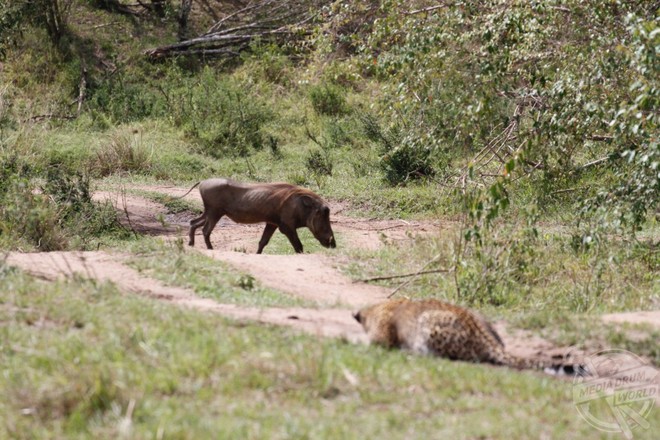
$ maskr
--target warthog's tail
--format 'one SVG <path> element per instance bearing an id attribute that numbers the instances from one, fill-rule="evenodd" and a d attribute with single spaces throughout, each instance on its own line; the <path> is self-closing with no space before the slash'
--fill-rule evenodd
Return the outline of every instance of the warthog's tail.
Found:
<path id="1" fill-rule="evenodd" d="M 186 193 L 181 196 L 175 197 L 171 197 L 170 200 L 177 200 L 182 198 L 186 196 L 195 188 L 202 182 L 200 181 L 199 181 L 191 187 Z"/>

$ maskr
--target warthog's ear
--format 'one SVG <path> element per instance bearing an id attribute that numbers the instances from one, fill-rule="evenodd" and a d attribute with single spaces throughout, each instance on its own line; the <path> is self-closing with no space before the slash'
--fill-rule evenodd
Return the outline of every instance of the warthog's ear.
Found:
<path id="1" fill-rule="evenodd" d="M 310 208 L 314 206 L 314 201 L 309 197 L 305 196 L 301 196 L 300 198 L 303 205 L 304 206 L 308 208 Z"/>
<path id="2" fill-rule="evenodd" d="M 324 216 L 328 217 L 330 213 L 330 210 L 328 206 L 324 206 L 322 209 L 322 212 Z"/>

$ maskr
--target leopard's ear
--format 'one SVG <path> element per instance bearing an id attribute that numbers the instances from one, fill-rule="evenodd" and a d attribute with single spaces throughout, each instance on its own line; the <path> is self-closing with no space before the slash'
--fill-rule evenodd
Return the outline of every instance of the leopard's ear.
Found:
<path id="1" fill-rule="evenodd" d="M 357 322 L 361 324 L 362 324 L 362 317 L 359 311 L 354 313 L 352 315 Z"/>

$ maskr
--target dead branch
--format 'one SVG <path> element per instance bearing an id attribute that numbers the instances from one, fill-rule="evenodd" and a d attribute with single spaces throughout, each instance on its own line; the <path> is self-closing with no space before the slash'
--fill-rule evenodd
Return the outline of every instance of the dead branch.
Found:
<path id="1" fill-rule="evenodd" d="M 81 69 L 81 77 L 79 85 L 79 95 L 77 101 L 77 116 L 80 116 L 81 111 L 83 102 L 85 98 L 85 94 L 87 83 L 87 69 L 83 66 Z"/>
<path id="2" fill-rule="evenodd" d="M 430 12 L 439 9 L 447 7 L 453 5 L 441 4 L 424 8 L 416 10 L 409 11 L 402 13 L 405 15 L 414 15 L 416 14 Z"/>
<path id="3" fill-rule="evenodd" d="M 201 54 L 207 56 L 233 57 L 250 47 L 250 43 L 256 40 L 268 43 L 280 43 L 297 39 L 309 33 L 307 26 L 317 15 L 322 5 L 329 0 L 318 0 L 312 3 L 312 8 L 309 1 L 261 0 L 238 4 L 236 10 L 230 11 L 224 16 L 215 20 L 214 24 L 203 34 L 174 43 L 149 49 L 143 53 L 153 60 L 171 56 Z M 182 31 L 179 38 L 186 38 Z M 181 25 L 185 24 L 181 16 Z"/>
<path id="4" fill-rule="evenodd" d="M 440 253 L 430 260 L 422 267 L 415 273 L 410 276 L 408 280 L 401 284 L 388 295 L 388 299 L 395 295 L 399 290 L 411 282 L 424 272 L 427 267 L 436 261 L 440 258 Z"/>
<path id="5" fill-rule="evenodd" d="M 606 135 L 591 135 L 587 137 L 589 140 L 598 141 L 610 141 L 614 139 L 614 136 Z"/>
<path id="6" fill-rule="evenodd" d="M 578 168 L 579 170 L 583 170 L 600 164 L 608 161 L 610 157 L 604 157 L 599 159 L 598 159 L 587 163 Z"/>
<path id="7" fill-rule="evenodd" d="M 445 273 L 450 271 L 450 269 L 436 269 L 432 270 L 428 270 L 417 272 L 405 274 L 375 277 L 357 280 L 354 281 L 355 284 L 359 282 L 366 283 L 376 281 L 388 280 L 422 275 L 426 274 L 441 273 Z"/>
<path id="8" fill-rule="evenodd" d="M 554 191 L 549 194 L 549 196 L 572 192 L 582 190 L 590 188 L 588 186 L 586 187 L 580 187 L 570 188 L 559 190 Z"/>
<path id="9" fill-rule="evenodd" d="M 566 13 L 571 13 L 571 11 L 569 8 L 561 6 L 550 6 L 550 8 L 556 10 Z"/>
<path id="10" fill-rule="evenodd" d="M 29 118 L 23 120 L 23 123 L 34 122 L 39 122 L 45 120 L 53 119 L 72 120 L 76 117 L 69 115 L 43 114 L 45 115 L 41 115 L 33 116 Z"/>

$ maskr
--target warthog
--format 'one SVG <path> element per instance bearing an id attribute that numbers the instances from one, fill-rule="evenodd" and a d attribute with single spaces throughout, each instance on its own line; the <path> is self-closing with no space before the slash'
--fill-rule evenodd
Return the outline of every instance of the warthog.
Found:
<path id="1" fill-rule="evenodd" d="M 226 216 L 238 223 L 250 224 L 265 222 L 266 226 L 259 242 L 257 253 L 261 253 L 277 228 L 288 238 L 297 253 L 303 253 L 303 246 L 296 232 L 297 228 L 306 226 L 324 247 L 336 248 L 336 244 L 329 217 L 330 210 L 327 204 L 316 194 L 309 190 L 286 183 L 245 184 L 226 179 L 215 178 L 199 182 L 190 189 L 187 194 L 198 185 L 204 208 L 203 215 L 190 221 L 189 245 L 194 246 L 195 231 L 203 225 L 203 236 L 208 249 L 212 249 L 210 234 L 221 217 Z"/>

